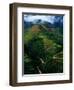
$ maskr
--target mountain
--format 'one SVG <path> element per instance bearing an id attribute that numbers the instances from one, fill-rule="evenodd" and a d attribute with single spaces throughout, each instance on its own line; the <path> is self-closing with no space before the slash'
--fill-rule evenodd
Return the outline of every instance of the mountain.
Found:
<path id="1" fill-rule="evenodd" d="M 55 28 L 60 27 L 58 28 L 63 28 L 63 24 L 62 19 L 58 19 L 58 17 L 57 17 L 54 22 L 55 23 L 46 22 L 48 21 L 43 21 L 39 19 L 34 21 L 35 22 L 29 21 L 31 22 L 27 21 L 24 21 L 24 28 L 26 29 L 32 27 L 34 25 L 43 25 L 47 27 L 48 28 Z"/>
<path id="2" fill-rule="evenodd" d="M 32 26 L 34 24 L 32 22 L 24 21 L 24 28 L 26 29 Z"/>

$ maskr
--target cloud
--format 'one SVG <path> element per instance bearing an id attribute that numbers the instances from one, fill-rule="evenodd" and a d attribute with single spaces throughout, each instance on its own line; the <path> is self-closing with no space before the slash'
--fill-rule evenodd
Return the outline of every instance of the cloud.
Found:
<path id="1" fill-rule="evenodd" d="M 52 23 L 54 23 L 55 16 L 47 15 L 24 15 L 24 20 L 30 22 L 34 22 L 35 20 L 39 20 L 46 21 Z"/>

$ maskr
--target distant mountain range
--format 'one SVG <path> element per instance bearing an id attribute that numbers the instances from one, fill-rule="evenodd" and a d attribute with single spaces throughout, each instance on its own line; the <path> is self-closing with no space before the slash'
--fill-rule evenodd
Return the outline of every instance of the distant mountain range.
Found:
<path id="1" fill-rule="evenodd" d="M 55 18 L 50 21 L 49 17 L 47 21 L 45 21 L 44 17 L 43 19 L 41 18 L 42 19 L 38 18 L 40 19 L 28 20 L 24 17 L 24 28 L 28 28 L 33 26 L 34 25 L 42 25 L 40 24 L 47 26 L 49 28 L 57 28 L 55 27 L 63 28 L 63 16 L 61 15 L 56 15 L 53 17 Z M 53 21 L 53 23 L 50 22 Z"/>
<path id="2" fill-rule="evenodd" d="M 40 24 L 47 26 L 49 28 L 57 28 L 55 27 L 63 28 L 63 22 L 59 21 L 55 21 L 54 23 L 46 22 L 47 21 L 36 20 L 36 22 L 30 22 L 32 21 L 28 22 L 30 21 L 24 21 L 24 28 L 28 28 L 33 26 L 34 25 L 42 25 Z"/>

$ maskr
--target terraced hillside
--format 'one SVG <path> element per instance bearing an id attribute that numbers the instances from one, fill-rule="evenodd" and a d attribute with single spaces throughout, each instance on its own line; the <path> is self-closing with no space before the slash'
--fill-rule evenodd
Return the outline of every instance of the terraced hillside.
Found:
<path id="1" fill-rule="evenodd" d="M 50 24 L 48 22 L 48 25 L 46 23 L 37 23 L 39 24 L 35 23 L 37 24 L 32 24 L 26 28 L 24 30 L 24 74 L 37 74 L 52 73 L 62 73 L 63 71 L 63 28 L 61 27 L 53 27 L 53 26 L 51 27 L 47 26 Z"/>

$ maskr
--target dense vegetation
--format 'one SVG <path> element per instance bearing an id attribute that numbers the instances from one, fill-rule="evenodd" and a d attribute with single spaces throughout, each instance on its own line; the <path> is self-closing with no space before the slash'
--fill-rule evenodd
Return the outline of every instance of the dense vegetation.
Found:
<path id="1" fill-rule="evenodd" d="M 52 24 L 48 22 L 39 23 L 42 21 L 38 20 L 34 25 L 32 22 L 28 22 L 24 21 L 24 74 L 35 74 L 50 73 L 62 73 L 63 71 L 63 23 L 61 22 L 61 18 L 60 20 L 55 22 Z M 56 18 L 58 18 L 57 16 Z"/>

